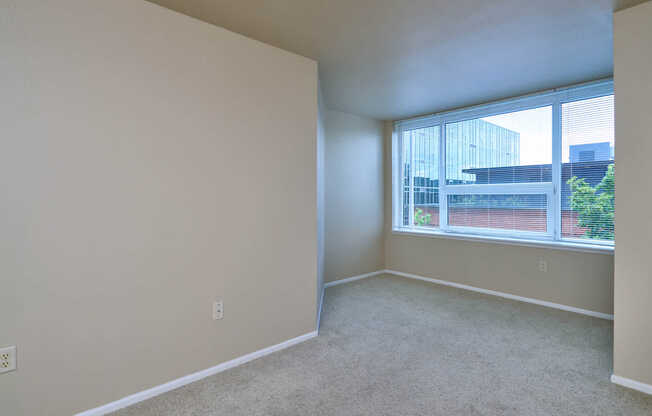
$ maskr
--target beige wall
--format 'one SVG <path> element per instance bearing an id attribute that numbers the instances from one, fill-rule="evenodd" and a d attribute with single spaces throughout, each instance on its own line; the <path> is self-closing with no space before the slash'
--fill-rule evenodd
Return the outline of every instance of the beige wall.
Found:
<path id="1" fill-rule="evenodd" d="M 69 415 L 315 330 L 317 266 L 316 167 L 317 63 L 139 0 L 67 0 L 53 1 L 19 0 L 0 3 L 0 148 L 0 317 L 0 345 L 18 345 L 19 370 L 0 376 L 0 399 L 2 415 Z M 211 320 L 211 303 L 217 296 L 224 299 L 225 319 Z"/>
<path id="2" fill-rule="evenodd" d="M 650 102 L 652 92 L 652 1 L 615 13 L 615 39 L 614 44 L 615 64 L 616 136 L 618 141 L 616 154 L 617 184 L 616 207 L 615 305 L 614 374 L 652 385 L 652 279 L 652 221 L 649 210 L 652 205 L 650 177 L 646 172 L 652 153 L 652 131 L 650 127 Z"/>
<path id="3" fill-rule="evenodd" d="M 391 146 L 392 122 L 385 122 L 385 191 L 386 269 L 419 275 L 551 302 L 608 314 L 613 314 L 613 255 L 597 254 L 530 247 L 419 236 L 391 234 Z M 538 265 L 540 257 L 548 262 L 548 273 L 539 272 Z"/>
<path id="4" fill-rule="evenodd" d="M 383 128 L 382 122 L 345 113 L 327 110 L 325 120 L 326 144 L 326 183 L 325 282 L 332 281 L 384 269 L 383 246 Z"/>

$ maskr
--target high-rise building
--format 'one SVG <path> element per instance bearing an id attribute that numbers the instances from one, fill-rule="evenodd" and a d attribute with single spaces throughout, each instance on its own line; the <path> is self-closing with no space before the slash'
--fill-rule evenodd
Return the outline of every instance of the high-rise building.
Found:
<path id="1" fill-rule="evenodd" d="M 468 169 L 481 169 L 518 166 L 520 162 L 520 133 L 505 128 L 481 119 L 476 119 L 446 125 L 447 148 L 446 171 L 448 183 L 475 183 L 477 174 L 467 172 Z M 428 207 L 436 209 L 439 204 L 439 159 L 440 143 L 439 126 L 405 131 L 403 138 L 403 152 L 413 151 L 414 181 L 414 204 L 424 209 Z M 411 169 L 409 161 L 403 166 L 404 177 L 405 219 L 409 218 L 408 208 L 409 202 L 409 178 Z"/>
<path id="2" fill-rule="evenodd" d="M 464 173 L 463 169 L 476 168 L 489 168 L 507 166 L 520 166 L 520 133 L 505 128 L 480 119 L 475 119 L 468 121 L 447 125 L 446 136 L 446 165 L 447 179 L 449 183 L 475 182 L 475 175 Z"/>
<path id="3" fill-rule="evenodd" d="M 609 142 L 599 142 L 597 143 L 592 143 L 573 145 L 569 146 L 569 153 L 570 163 L 596 161 L 609 160 L 613 160 L 613 148 Z"/>
<path id="4" fill-rule="evenodd" d="M 488 168 L 520 165 L 520 133 L 505 128 L 481 119 L 476 119 L 458 123 L 446 125 L 446 148 L 447 152 L 446 163 L 447 180 L 462 183 L 475 181 L 475 175 L 463 172 L 464 169 Z M 414 177 L 437 182 L 439 178 L 439 139 L 438 128 L 427 128 L 409 131 L 405 133 L 412 142 L 412 147 L 414 154 Z M 409 140 L 403 143 L 410 144 Z"/>

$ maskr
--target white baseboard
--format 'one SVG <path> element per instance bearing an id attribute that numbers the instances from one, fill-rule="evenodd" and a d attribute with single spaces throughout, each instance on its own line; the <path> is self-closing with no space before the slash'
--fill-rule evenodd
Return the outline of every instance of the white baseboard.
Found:
<path id="1" fill-rule="evenodd" d="M 652 395 L 652 385 L 647 384 L 626 378 L 615 375 L 611 375 L 611 382 L 615 384 L 635 390 L 651 395 Z"/>
<path id="2" fill-rule="evenodd" d="M 524 297 L 502 292 L 479 288 L 472 286 L 438 279 L 430 278 L 414 274 L 406 273 L 388 269 L 387 269 L 329 282 L 325 284 L 325 288 L 383 274 L 389 274 L 428 282 L 490 295 L 552 308 L 576 313 L 599 318 L 609 320 L 614 320 L 614 315 L 579 308 L 531 298 Z"/>
<path id="3" fill-rule="evenodd" d="M 101 416 L 143 401 L 202 379 L 241 365 L 256 359 L 300 343 L 317 336 L 318 332 L 314 331 L 280 343 L 231 360 L 210 368 L 176 379 L 166 383 L 134 394 L 96 408 L 78 413 L 74 416 Z"/>
<path id="4" fill-rule="evenodd" d="M 613 320 L 614 316 L 609 314 L 598 312 L 588 310 L 536 299 L 524 297 L 496 291 L 484 289 L 462 284 L 436 279 L 426 277 L 413 274 L 400 272 L 392 270 L 385 270 L 380 272 L 428 282 L 467 290 L 514 300 L 538 305 L 562 310 L 581 314 L 608 320 Z"/>
<path id="5" fill-rule="evenodd" d="M 326 288 L 342 284 L 351 282 L 378 275 L 385 273 L 385 270 L 381 270 L 373 272 L 359 275 L 347 278 L 337 280 L 325 283 L 324 287 Z"/>
<path id="6" fill-rule="evenodd" d="M 317 336 L 319 326 L 317 330 L 283 342 L 279 344 L 242 356 L 207 369 L 188 375 L 137 393 L 99 407 L 78 413 L 74 416 L 102 416 L 183 386 L 218 373 L 222 372 L 275 352 L 300 343 Z M 388 274 L 476 292 L 567 311 L 604 319 L 613 320 L 613 315 L 583 309 L 555 303 L 510 294 L 432 278 L 386 269 L 325 283 L 324 288 L 351 282 L 383 274 Z M 613 383 L 652 395 L 652 386 L 612 374 L 611 379 Z M 320 301 L 320 315 L 324 294 L 323 290 Z"/>

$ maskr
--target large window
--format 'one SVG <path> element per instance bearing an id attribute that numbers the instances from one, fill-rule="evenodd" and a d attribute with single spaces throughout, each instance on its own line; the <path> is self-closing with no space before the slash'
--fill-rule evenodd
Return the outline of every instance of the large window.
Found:
<path id="1" fill-rule="evenodd" d="M 563 238 L 579 238 L 605 240 L 613 240 L 614 236 L 614 104 L 613 95 L 565 103 L 561 104 L 562 122 L 562 166 L 561 179 L 562 183 L 561 202 L 562 217 L 561 222 L 562 227 L 561 234 Z"/>
<path id="2" fill-rule="evenodd" d="M 613 85 L 610 80 L 500 102 L 396 123 L 393 149 L 394 229 L 398 231 L 414 231 L 471 235 L 487 235 L 512 239 L 543 240 L 596 245 L 612 245 L 614 236 L 614 130 Z"/>

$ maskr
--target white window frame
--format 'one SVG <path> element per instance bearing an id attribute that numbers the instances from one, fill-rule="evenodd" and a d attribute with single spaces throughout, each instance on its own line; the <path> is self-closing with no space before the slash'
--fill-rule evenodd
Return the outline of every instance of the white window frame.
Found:
<path id="1" fill-rule="evenodd" d="M 609 241 L 561 238 L 561 186 L 562 146 L 561 105 L 567 103 L 610 95 L 614 94 L 612 78 L 600 81 L 556 89 L 477 106 L 394 122 L 392 141 L 392 227 L 395 233 L 429 234 L 459 238 L 476 236 L 484 240 L 514 242 L 540 242 L 547 246 L 552 244 L 560 247 L 583 248 L 595 247 L 597 251 L 613 251 L 614 242 Z M 528 183 L 451 185 L 446 185 L 446 124 L 543 107 L 552 107 L 552 182 Z M 402 225 L 403 207 L 403 186 L 404 182 L 402 164 L 402 141 L 404 131 L 428 127 L 439 127 L 439 227 L 435 228 L 415 226 L 411 220 L 409 226 Z M 460 195 L 462 194 L 545 194 L 547 202 L 547 225 L 545 233 L 510 230 L 452 226 L 448 225 L 448 195 Z M 413 180 L 410 179 L 409 212 L 413 212 Z M 410 169 L 412 175 L 415 169 Z"/>

